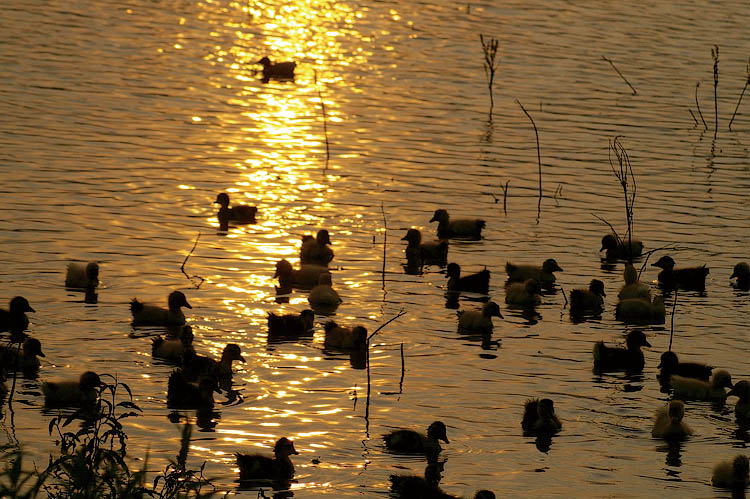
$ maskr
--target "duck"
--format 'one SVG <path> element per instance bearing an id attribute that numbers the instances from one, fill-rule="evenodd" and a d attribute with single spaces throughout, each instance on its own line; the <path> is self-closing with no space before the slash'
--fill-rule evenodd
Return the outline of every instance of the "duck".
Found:
<path id="1" fill-rule="evenodd" d="M 620 300 L 632 298 L 639 298 L 651 302 L 652 299 L 650 287 L 646 284 L 639 281 L 638 273 L 634 266 L 630 263 L 626 263 L 623 273 L 625 284 L 620 289 L 618 293 L 618 297 Z"/>
<path id="2" fill-rule="evenodd" d="M 600 252 L 606 250 L 606 260 L 621 259 L 626 259 L 630 260 L 637 257 L 641 256 L 644 247 L 642 241 L 635 239 L 631 239 L 627 241 L 620 240 L 616 235 L 610 233 L 602 237 L 601 246 Z"/>
<path id="3" fill-rule="evenodd" d="M 62 406 L 79 407 L 85 407 L 93 405 L 96 401 L 98 396 L 97 388 L 102 385 L 100 378 L 94 371 L 87 371 L 82 373 L 78 381 L 70 381 L 46 382 L 42 383 L 42 389 L 45 399 L 45 405 L 48 407 L 58 407 Z"/>
<path id="4" fill-rule="evenodd" d="M 183 327 L 180 337 L 176 338 L 166 338 L 159 336 L 152 339 L 152 356 L 166 360 L 175 363 L 180 363 L 183 356 L 187 351 L 194 351 L 192 345 L 194 337 L 191 326 L 187 325 Z"/>
<path id="5" fill-rule="evenodd" d="M 492 300 L 483 304 L 481 311 L 471 310 L 463 310 L 457 311 L 458 321 L 458 331 L 466 333 L 476 332 L 483 333 L 490 333 L 493 329 L 492 317 L 504 318 L 500 311 L 499 305 Z"/>
<path id="6" fill-rule="evenodd" d="M 294 476 L 295 470 L 292 462 L 290 456 L 299 454 L 292 441 L 285 437 L 281 437 L 275 444 L 272 457 L 256 454 L 245 454 L 235 453 L 237 465 L 240 471 L 240 481 L 259 480 L 286 481 L 290 479 Z"/>
<path id="7" fill-rule="evenodd" d="M 511 305 L 523 307 L 534 307 L 541 304 L 542 300 L 541 295 L 541 288 L 538 280 L 532 278 L 522 282 L 512 282 L 507 284 L 505 290 L 505 303 Z"/>
<path id="8" fill-rule="evenodd" d="M 429 264 L 444 265 L 447 260 L 448 248 L 449 247 L 448 240 L 444 239 L 430 242 L 422 242 L 422 237 L 421 233 L 418 229 L 410 228 L 401 240 L 405 240 L 409 242 L 405 250 L 405 254 L 407 261 L 419 264 Z"/>
<path id="9" fill-rule="evenodd" d="M 661 324 L 665 322 L 665 306 L 663 296 L 659 295 L 653 298 L 652 302 L 647 301 L 639 298 L 631 298 L 620 300 L 616 306 L 615 315 L 616 319 L 625 323 L 638 324 Z"/>
<path id="10" fill-rule="evenodd" d="M 737 288 L 743 290 L 750 290 L 750 265 L 745 262 L 740 262 L 735 265 L 730 279 L 737 278 L 736 283 L 733 285 Z"/>
<path id="11" fill-rule="evenodd" d="M 693 434 L 692 429 L 683 421 L 685 409 L 684 403 L 680 400 L 671 400 L 668 404 L 657 409 L 654 424 L 652 430 L 652 437 L 670 440 L 682 440 Z"/>
<path id="12" fill-rule="evenodd" d="M 329 232 L 324 229 L 320 229 L 317 233 L 315 237 L 308 235 L 302 236 L 302 244 L 300 250 L 300 258 L 301 264 L 315 264 L 327 267 L 334 257 L 334 253 L 329 246 L 331 244 Z"/>
<path id="13" fill-rule="evenodd" d="M 221 229 L 225 231 L 229 221 L 241 224 L 256 223 L 257 207 L 245 205 L 236 205 L 229 208 L 230 200 L 228 193 L 223 192 L 218 194 L 214 203 L 220 205 L 217 217 L 221 226 L 225 228 Z"/>
<path id="14" fill-rule="evenodd" d="M 0 309 L 0 331 L 9 331 L 13 333 L 19 333 L 27 329 L 29 325 L 29 320 L 25 312 L 30 312 L 34 313 L 35 311 L 30 305 L 27 299 L 22 296 L 16 296 L 10 300 L 9 309 Z"/>
<path id="15" fill-rule="evenodd" d="M 661 286 L 668 289 L 679 288 L 689 290 L 703 291 L 705 288 L 705 280 L 710 270 L 704 265 L 700 267 L 680 268 L 674 269 L 675 262 L 670 256 L 666 255 L 651 265 L 662 269 L 658 275 L 658 281 Z"/>
<path id="16" fill-rule="evenodd" d="M 699 379 L 705 381 L 709 381 L 713 367 L 702 363 L 690 362 L 679 362 L 677 354 L 671 351 L 667 351 L 662 354 L 660 358 L 660 363 L 657 367 L 660 371 L 658 378 L 664 383 L 669 384 L 671 375 L 678 375 L 683 377 Z"/>
<path id="17" fill-rule="evenodd" d="M 274 278 L 278 278 L 281 288 L 293 288 L 310 289 L 318 284 L 320 275 L 325 273 L 329 273 L 329 269 L 326 266 L 314 264 L 302 264 L 299 270 L 293 268 L 292 264 L 284 258 L 277 263 Z"/>
<path id="18" fill-rule="evenodd" d="M 228 378 L 232 376 L 232 362 L 236 360 L 245 363 L 246 361 L 242 355 L 240 346 L 231 342 L 224 347 L 221 358 L 217 361 L 209 357 L 196 354 L 194 350 L 190 349 L 185 351 L 182 358 L 182 367 L 183 373 L 186 378 L 195 379 L 205 376 L 211 376 L 221 378 Z"/>
<path id="19" fill-rule="evenodd" d="M 397 497 L 406 499 L 425 498 L 431 499 L 436 498 L 444 499 L 454 497 L 444 493 L 438 486 L 441 479 L 444 463 L 435 461 L 429 463 L 425 469 L 424 476 L 409 474 L 394 474 L 390 475 L 389 479 L 391 483 L 391 490 Z"/>
<path id="20" fill-rule="evenodd" d="M 461 219 L 451 220 L 447 210 L 443 209 L 436 209 L 432 217 L 429 222 L 438 221 L 437 235 L 439 239 L 452 238 L 481 239 L 481 233 L 486 224 L 485 220 L 479 219 Z"/>
<path id="21" fill-rule="evenodd" d="M 324 324 L 325 336 L 324 345 L 329 348 L 350 349 L 365 349 L 367 345 L 367 329 L 362 326 L 345 327 L 339 326 L 335 321 L 330 321 Z"/>
<path id="22" fill-rule="evenodd" d="M 744 490 L 750 481 L 750 461 L 746 455 L 738 455 L 731 461 L 724 461 L 715 465 L 712 472 L 712 485 L 716 487 Z"/>
<path id="23" fill-rule="evenodd" d="M 529 279 L 535 279 L 539 282 L 541 286 L 546 288 L 552 286 L 556 280 L 554 273 L 564 271 L 553 258 L 544 261 L 541 266 L 529 265 L 518 265 L 508 262 L 506 264 L 506 271 L 508 275 L 508 279 L 507 283 L 518 282 L 523 282 Z"/>
<path id="24" fill-rule="evenodd" d="M 40 366 L 40 362 L 38 357 L 46 357 L 42 350 L 41 342 L 35 338 L 25 338 L 20 349 L 12 344 L 5 346 L 0 346 L 0 365 L 6 370 L 11 370 L 16 369 L 24 371 L 36 371 Z"/>
<path id="25" fill-rule="evenodd" d="M 168 381 L 167 398 L 167 405 L 169 408 L 182 409 L 211 409 L 214 405 L 213 392 L 221 393 L 216 376 L 208 376 L 201 378 L 198 384 L 191 383 L 187 380 L 183 371 L 178 368 L 173 371 L 170 376 Z"/>
<path id="26" fill-rule="evenodd" d="M 461 276 L 461 269 L 459 265 L 455 263 L 449 263 L 446 270 L 446 277 L 448 278 L 447 287 L 448 291 L 453 292 L 472 292 L 487 295 L 489 292 L 489 288 L 490 270 L 485 269 L 477 273 Z"/>
<path id="27" fill-rule="evenodd" d="M 731 376 L 727 370 L 719 370 L 714 373 L 709 381 L 675 375 L 671 376 L 670 380 L 673 391 L 674 397 L 682 399 L 687 399 L 709 401 L 722 401 L 726 399 L 727 395 L 725 388 L 733 388 Z"/>
<path id="28" fill-rule="evenodd" d="M 267 56 L 263 56 L 257 63 L 263 66 L 262 75 L 263 73 L 263 81 L 266 82 L 271 79 L 284 80 L 294 80 L 295 75 L 294 74 L 296 66 L 296 62 L 283 62 L 273 63 Z"/>
<path id="29" fill-rule="evenodd" d="M 130 308 L 133 318 L 132 326 L 181 326 L 185 324 L 185 316 L 180 308 L 185 307 L 192 309 L 185 296 L 181 291 L 172 291 L 168 297 L 168 308 L 164 308 L 156 305 L 148 304 L 141 302 L 136 298 L 131 299 Z"/>
<path id="30" fill-rule="evenodd" d="M 267 316 L 268 328 L 268 332 L 269 336 L 296 336 L 308 334 L 313 329 L 315 313 L 312 310 L 306 309 L 298 314 L 289 314 L 279 315 L 269 311 Z"/>
<path id="31" fill-rule="evenodd" d="M 392 431 L 383 436 L 387 450 L 403 453 L 426 454 L 434 454 L 438 453 L 442 450 L 439 441 L 449 443 L 445 424 L 440 421 L 435 421 L 429 425 L 426 435 L 409 429 L 400 429 Z"/>
<path id="32" fill-rule="evenodd" d="M 746 422 L 750 420 L 750 382 L 742 380 L 736 383 L 732 389 L 727 394 L 727 396 L 737 396 L 739 398 L 735 406 L 735 415 L 737 420 Z"/>
<path id="33" fill-rule="evenodd" d="M 533 399 L 527 400 L 524 406 L 524 412 L 521 425 L 525 433 L 530 434 L 552 434 L 557 432 L 562 428 L 562 424 L 555 414 L 554 403 L 551 399 L 547 398 L 540 399 Z"/>
<path id="34" fill-rule="evenodd" d="M 624 370 L 627 371 L 639 371 L 643 369 L 645 363 L 643 353 L 641 350 L 641 346 L 651 347 L 651 345 L 642 331 L 634 330 L 629 332 L 626 338 L 626 348 L 606 346 L 602 340 L 596 343 L 593 350 L 594 360 L 594 369 L 599 372 Z"/>
<path id="35" fill-rule="evenodd" d="M 338 293 L 332 288 L 331 281 L 331 274 L 320 274 L 318 285 L 311 289 L 308 296 L 308 301 L 313 309 L 328 310 L 335 310 L 342 301 Z"/>
<path id="36" fill-rule="evenodd" d="M 67 268 L 65 282 L 65 287 L 72 288 L 79 288 L 92 289 L 97 287 L 99 283 L 99 263 L 91 261 L 86 264 L 72 262 L 68 263 Z"/>
<path id="37" fill-rule="evenodd" d="M 591 312 L 595 313 L 602 312 L 604 305 L 604 298 L 606 295 L 604 289 L 604 283 L 600 280 L 596 279 L 592 279 L 588 289 L 572 289 L 570 296 L 570 308 L 571 314 Z"/>

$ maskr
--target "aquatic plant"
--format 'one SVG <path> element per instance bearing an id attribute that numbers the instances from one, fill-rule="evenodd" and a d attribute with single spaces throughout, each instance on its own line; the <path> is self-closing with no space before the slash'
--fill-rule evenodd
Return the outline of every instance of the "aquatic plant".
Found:
<path id="1" fill-rule="evenodd" d="M 499 59 L 496 63 L 497 52 L 499 45 L 499 40 L 493 37 L 485 39 L 484 35 L 480 34 L 480 41 L 482 45 L 484 56 L 484 68 L 487 80 L 488 88 L 490 99 L 490 109 L 489 114 L 491 119 L 494 105 L 493 90 L 492 92 L 496 70 L 499 64 Z"/>
<path id="2" fill-rule="evenodd" d="M 750 57 L 748 63 L 746 67 L 746 79 L 745 84 L 738 100 L 735 110 L 731 119 L 728 126 L 728 127 L 731 132 L 731 127 L 736 115 L 747 87 L 750 85 Z"/>

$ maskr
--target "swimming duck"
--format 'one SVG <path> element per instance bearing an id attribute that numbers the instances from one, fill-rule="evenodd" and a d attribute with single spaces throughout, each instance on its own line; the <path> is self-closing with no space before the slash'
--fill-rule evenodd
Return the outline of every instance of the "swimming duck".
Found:
<path id="1" fill-rule="evenodd" d="M 229 208 L 230 200 L 228 193 L 219 193 L 214 203 L 220 205 L 219 212 L 217 213 L 217 217 L 221 225 L 226 225 L 229 221 L 241 224 L 255 223 L 256 221 L 257 207 L 245 205 L 237 205 Z M 225 228 L 221 230 L 226 230 Z"/>
<path id="2" fill-rule="evenodd" d="M 544 261 L 541 266 L 529 265 L 518 265 L 506 262 L 506 271 L 508 275 L 508 279 L 507 283 L 516 282 L 523 282 L 529 279 L 536 279 L 542 287 L 548 288 L 554 283 L 556 279 L 553 273 L 557 271 L 563 271 L 563 269 L 559 266 L 555 260 L 550 258 Z"/>
<path id="3" fill-rule="evenodd" d="M 523 307 L 534 307 L 542 303 L 541 292 L 541 288 L 539 282 L 535 279 L 528 279 L 523 282 L 512 282 L 506 284 L 505 292 L 505 300 L 506 304 Z"/>
<path id="4" fill-rule="evenodd" d="M 532 434 L 551 434 L 555 433 L 561 429 L 562 425 L 560 421 L 555 414 L 554 404 L 551 399 L 546 398 L 542 399 L 533 399 L 527 400 L 524 406 L 524 412 L 521 425 L 525 433 Z"/>
<path id="5" fill-rule="evenodd" d="M 263 81 L 266 82 L 271 79 L 284 80 L 294 80 L 294 74 L 296 66 L 296 62 L 284 62 L 272 63 L 270 59 L 266 56 L 265 56 L 256 63 L 263 66 L 262 75 L 263 73 Z"/>
<path id="6" fill-rule="evenodd" d="M 479 219 L 463 219 L 451 220 L 448 212 L 444 209 L 436 209 L 430 222 L 438 221 L 437 237 L 441 239 L 448 238 L 458 238 L 481 239 L 481 232 L 487 223 L 483 220 Z"/>
<path id="7" fill-rule="evenodd" d="M 448 278 L 447 287 L 448 291 L 455 292 L 472 292 L 486 295 L 489 291 L 489 286 L 490 272 L 486 268 L 478 273 L 470 274 L 462 277 L 460 266 L 454 262 L 447 265 L 446 276 Z"/>
<path id="8" fill-rule="evenodd" d="M 678 375 L 683 377 L 700 379 L 706 381 L 710 379 L 713 368 L 705 364 L 690 362 L 679 362 L 678 357 L 673 351 L 668 351 L 661 354 L 660 363 L 657 367 L 661 370 L 658 376 L 662 383 L 669 384 L 671 375 Z"/>
<path id="9" fill-rule="evenodd" d="M 458 331 L 466 333 L 473 332 L 487 333 L 493 331 L 492 317 L 496 317 L 503 318 L 498 305 L 494 301 L 489 301 L 484 304 L 481 311 L 469 310 L 465 310 L 457 311 L 458 319 Z"/>
<path id="10" fill-rule="evenodd" d="M 603 297 L 606 296 L 604 289 L 604 285 L 602 281 L 597 279 L 592 279 L 588 289 L 572 289 L 570 296 L 570 308 L 571 314 L 590 312 L 596 313 L 603 311 L 604 302 Z"/>
<path id="11" fill-rule="evenodd" d="M 85 265 L 80 263 L 70 262 L 67 267 L 65 282 L 65 287 L 72 288 L 81 288 L 92 289 L 97 287 L 99 283 L 99 264 L 96 262 L 90 262 Z"/>
<path id="12" fill-rule="evenodd" d="M 284 258 L 277 263 L 274 278 L 278 277 L 281 288 L 290 288 L 294 287 L 304 289 L 310 289 L 318 284 L 320 275 L 324 273 L 330 273 L 326 266 L 314 264 L 302 264 L 299 270 L 293 268 L 292 264 Z"/>
<path id="13" fill-rule="evenodd" d="M 182 370 L 176 368 L 171 374 L 168 381 L 167 400 L 167 405 L 169 408 L 182 409 L 198 409 L 202 408 L 209 409 L 214 407 L 213 392 L 221 393 L 216 376 L 209 376 L 203 377 L 197 385 L 193 383 L 188 382 Z"/>
<path id="14" fill-rule="evenodd" d="M 706 266 L 674 269 L 675 261 L 670 257 L 665 255 L 652 265 L 663 269 L 658 275 L 658 279 L 660 286 L 670 289 L 678 288 L 701 291 L 705 290 L 705 281 L 709 270 Z"/>
<path id="15" fill-rule="evenodd" d="M 27 338 L 23 343 L 20 352 L 17 346 L 12 344 L 5 346 L 0 346 L 0 365 L 3 369 L 8 370 L 18 369 L 24 371 L 35 371 L 41 366 L 38 357 L 46 357 L 42 350 L 41 344 L 39 340 L 35 338 Z"/>
<path id="16" fill-rule="evenodd" d="M 397 452 L 406 453 L 429 454 L 439 453 L 442 449 L 439 442 L 441 440 L 449 444 L 446 432 L 446 426 L 440 421 L 436 421 L 431 423 L 427 430 L 427 435 L 408 429 L 402 429 L 391 431 L 383 436 L 387 449 Z"/>
<path id="17" fill-rule="evenodd" d="M 304 335 L 310 333 L 313 328 L 315 315 L 312 310 L 307 309 L 297 314 L 290 314 L 278 315 L 270 311 L 267 316 L 268 324 L 268 332 L 269 336 L 295 336 Z"/>
<path id="18" fill-rule="evenodd" d="M 192 345 L 194 337 L 191 326 L 185 325 L 179 338 L 165 338 L 160 336 L 152 339 L 152 356 L 170 361 L 174 363 L 180 363 L 185 352 L 189 350 L 194 351 Z"/>
<path id="19" fill-rule="evenodd" d="M 626 262 L 623 274 L 625 284 L 620 289 L 618 296 L 620 300 L 632 298 L 639 298 L 651 302 L 652 300 L 650 287 L 646 284 L 639 281 L 638 276 L 638 272 L 632 264 Z"/>
<path id="20" fill-rule="evenodd" d="M 366 328 L 362 326 L 346 327 L 339 326 L 335 321 L 329 321 L 324 325 L 325 335 L 324 345 L 329 348 L 352 349 L 365 349 L 367 344 L 367 332 Z"/>
<path id="21" fill-rule="evenodd" d="M 710 401 L 722 401 L 726 399 L 727 395 L 725 388 L 732 388 L 733 386 L 730 373 L 725 370 L 719 370 L 714 372 L 709 382 L 694 378 L 690 378 L 677 375 L 672 375 L 670 380 L 673 391 L 674 397 L 682 399 L 688 399 Z"/>
<path id="22" fill-rule="evenodd" d="M 642 255 L 643 248 L 643 244 L 640 240 L 632 239 L 630 241 L 624 240 L 620 240 L 613 234 L 607 234 L 602 239 L 602 246 L 600 251 L 606 250 L 606 260 L 621 259 L 631 259 Z"/>
<path id="23" fill-rule="evenodd" d="M 196 354 L 194 350 L 186 350 L 183 355 L 182 360 L 182 365 L 183 373 L 186 378 L 195 379 L 204 376 L 210 376 L 222 378 L 227 378 L 232 376 L 232 362 L 236 360 L 245 363 L 245 359 L 241 354 L 241 349 L 239 345 L 231 343 L 225 346 L 223 350 L 221 358 L 217 361 L 209 357 Z"/>
<path id="24" fill-rule="evenodd" d="M 290 479 L 294 476 L 295 470 L 290 458 L 291 455 L 298 455 L 293 442 L 286 437 L 282 437 L 276 443 L 274 447 L 274 458 L 258 454 L 246 454 L 236 453 L 236 461 L 240 471 L 240 481 L 259 480 L 285 481 Z"/>
<path id="25" fill-rule="evenodd" d="M 318 285 L 311 289 L 308 297 L 308 301 L 313 309 L 313 310 L 318 309 L 322 311 L 328 311 L 336 309 L 342 301 L 339 295 L 331 286 L 331 274 L 320 274 Z"/>
<path id="26" fill-rule="evenodd" d="M 746 290 L 750 290 L 750 266 L 747 262 L 742 262 L 735 265 L 730 279 L 737 278 L 735 285 L 738 289 Z"/>
<path id="27" fill-rule="evenodd" d="M 692 429 L 683 421 L 685 406 L 681 400 L 672 400 L 668 404 L 657 409 L 654 423 L 652 431 L 652 437 L 670 440 L 681 440 L 694 433 Z"/>
<path id="28" fill-rule="evenodd" d="M 45 405 L 49 407 L 69 406 L 78 407 L 84 407 L 89 406 L 96 402 L 98 394 L 96 389 L 101 386 L 101 381 L 99 376 L 95 372 L 89 371 L 85 371 L 80 377 L 78 381 L 43 382 L 42 388 L 45 398 Z"/>
<path id="29" fill-rule="evenodd" d="M 156 305 L 148 304 L 139 301 L 134 297 L 129 305 L 133 316 L 132 326 L 180 326 L 185 324 L 185 317 L 180 307 L 186 307 L 192 309 L 185 296 L 181 291 L 173 291 L 168 298 L 168 309 Z"/>
<path id="30" fill-rule="evenodd" d="M 661 324 L 665 322 L 665 306 L 663 296 L 659 295 L 654 297 L 652 302 L 637 298 L 630 298 L 619 301 L 616 307 L 615 314 L 616 319 L 626 323 L 637 324 Z"/>
<path id="31" fill-rule="evenodd" d="M 626 340 L 626 348 L 606 346 L 602 340 L 596 343 L 593 350 L 594 360 L 594 369 L 599 372 L 624 370 L 627 371 L 639 371 L 643 369 L 645 361 L 643 353 L 641 349 L 642 346 L 651 347 L 645 335 L 642 331 L 635 330 L 628 333 Z"/>
<path id="32" fill-rule="evenodd" d="M 745 422 L 750 421 L 750 382 L 742 380 L 736 383 L 732 389 L 727 394 L 727 396 L 736 396 L 740 398 L 735 405 L 735 414 L 737 419 Z"/>
<path id="33" fill-rule="evenodd" d="M 308 235 L 302 236 L 302 244 L 300 250 L 300 258 L 301 264 L 314 264 L 326 266 L 332 261 L 334 254 L 332 250 L 329 246 L 331 244 L 329 232 L 324 229 L 320 229 L 317 233 L 315 237 Z"/>
<path id="34" fill-rule="evenodd" d="M 429 264 L 444 265 L 447 260 L 448 248 L 448 240 L 443 240 L 428 242 L 422 242 L 421 232 L 417 229 L 411 229 L 408 230 L 406 235 L 401 239 L 409 242 L 405 250 L 407 261 L 415 263 L 419 265 L 424 264 Z"/>
<path id="35" fill-rule="evenodd" d="M 9 331 L 18 333 L 28 329 L 29 321 L 26 312 L 36 312 L 30 305 L 27 299 L 21 296 L 16 296 L 10 300 L 9 309 L 0 309 L 0 331 Z"/>
<path id="36" fill-rule="evenodd" d="M 712 474 L 712 485 L 718 487 L 742 490 L 747 487 L 750 477 L 750 461 L 747 456 L 742 455 L 738 455 L 731 461 L 723 461 L 714 466 Z"/>

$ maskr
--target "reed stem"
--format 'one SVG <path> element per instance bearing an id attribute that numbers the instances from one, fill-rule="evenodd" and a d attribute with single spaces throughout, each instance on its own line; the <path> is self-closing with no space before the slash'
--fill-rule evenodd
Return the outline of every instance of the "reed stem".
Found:
<path id="1" fill-rule="evenodd" d="M 602 56 L 602 59 L 608 62 L 612 67 L 625 82 L 631 89 L 633 92 L 632 96 L 637 94 L 637 93 L 636 89 L 632 86 L 625 76 L 624 76 L 611 60 L 604 56 Z"/>
<path id="2" fill-rule="evenodd" d="M 746 73 L 747 75 L 745 84 L 741 93 L 737 104 L 731 119 L 728 126 L 728 127 L 731 132 L 731 126 L 734 120 L 745 92 L 747 88 L 750 83 L 750 57 L 748 63 L 746 67 Z"/>

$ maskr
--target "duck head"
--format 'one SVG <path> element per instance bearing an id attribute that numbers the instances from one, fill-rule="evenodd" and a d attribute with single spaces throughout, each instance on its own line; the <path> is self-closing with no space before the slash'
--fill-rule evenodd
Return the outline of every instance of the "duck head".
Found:
<path id="1" fill-rule="evenodd" d="M 214 204 L 219 204 L 220 206 L 225 208 L 229 206 L 230 201 L 229 199 L 229 195 L 226 193 L 219 193 L 217 196 L 216 201 L 215 199 Z"/>
<path id="2" fill-rule="evenodd" d="M 409 229 L 406 235 L 400 240 L 405 240 L 409 242 L 409 246 L 418 246 L 421 242 L 421 232 L 417 229 Z"/>
<path id="3" fill-rule="evenodd" d="M 652 264 L 652 266 L 661 268 L 664 270 L 671 270 L 674 268 L 675 264 L 674 260 L 670 256 L 666 255 L 660 258 L 656 263 Z"/>
<path id="4" fill-rule="evenodd" d="M 606 294 L 604 290 L 604 284 L 601 280 L 595 279 L 594 279 L 590 282 L 589 289 L 590 291 L 595 294 L 601 296 L 606 296 Z"/>
<path id="5" fill-rule="evenodd" d="M 181 307 L 186 307 L 192 310 L 192 306 L 188 303 L 185 295 L 180 291 L 173 291 L 168 298 L 168 305 L 171 310 L 177 310 Z"/>
<path id="6" fill-rule="evenodd" d="M 448 212 L 444 209 L 436 209 L 432 217 L 429 222 L 432 222 L 437 221 L 441 224 L 446 223 L 449 221 L 449 217 Z"/>
<path id="7" fill-rule="evenodd" d="M 434 421 L 428 428 L 427 433 L 428 437 L 438 440 L 442 440 L 446 443 L 450 443 L 447 437 L 446 425 L 440 421 Z"/>
<path id="8" fill-rule="evenodd" d="M 626 343 L 629 348 L 640 348 L 641 346 L 650 347 L 652 346 L 647 340 L 646 335 L 642 331 L 634 330 L 627 334 Z"/>
<path id="9" fill-rule="evenodd" d="M 286 457 L 290 455 L 296 455 L 300 454 L 296 450 L 292 441 L 285 437 L 281 437 L 276 443 L 274 447 L 274 454 L 278 457 Z"/>
<path id="10" fill-rule="evenodd" d="M 10 301 L 9 308 L 10 313 L 15 313 L 36 312 L 30 305 L 27 299 L 21 296 L 16 296 Z"/>
<path id="11" fill-rule="evenodd" d="M 500 311 L 499 305 L 495 302 L 491 301 L 484 304 L 482 310 L 484 316 L 489 317 L 495 317 L 504 318 Z"/>
<path id="12" fill-rule="evenodd" d="M 542 266 L 542 270 L 546 273 L 551 273 L 557 271 L 563 272 L 563 270 L 558 264 L 555 259 L 550 258 L 544 261 Z"/>

